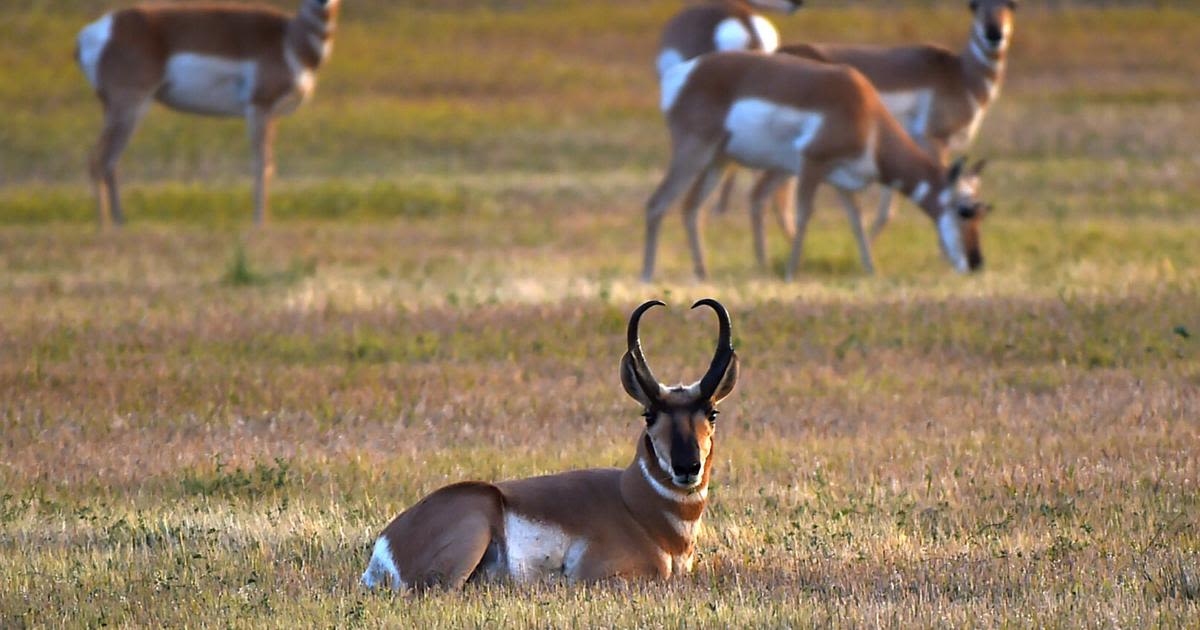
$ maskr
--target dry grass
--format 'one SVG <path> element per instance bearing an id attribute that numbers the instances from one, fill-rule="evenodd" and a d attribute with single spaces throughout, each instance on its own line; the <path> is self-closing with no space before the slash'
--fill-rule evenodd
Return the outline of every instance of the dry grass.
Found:
<path id="1" fill-rule="evenodd" d="M 493 3 L 458 14 L 425 2 L 404 10 L 348 3 L 344 38 L 315 103 L 288 123 L 279 220 L 266 231 L 242 234 L 249 192 L 229 180 L 241 170 L 239 128 L 156 114 L 126 162 L 137 178 L 132 227 L 123 233 L 94 232 L 71 135 L 92 125 L 74 75 L 35 93 L 5 84 L 0 97 L 30 128 L 3 127 L 4 139 L 40 137 L 48 145 L 0 144 L 0 420 L 0 626 L 414 626 L 419 627 L 1038 626 L 1193 626 L 1200 617 L 1200 265 L 1193 53 L 1166 40 L 1200 32 L 1194 12 L 1131 11 L 1023 12 L 1013 88 L 988 124 L 983 146 L 998 157 L 986 185 L 999 210 L 986 227 L 987 274 L 952 278 L 925 221 L 907 208 L 879 242 L 880 278 L 862 278 L 844 221 L 833 211 L 817 215 L 803 281 L 787 286 L 776 279 L 786 248 L 774 235 L 771 273 L 753 270 L 744 215 L 710 219 L 713 284 L 690 283 L 679 226 L 668 229 L 660 285 L 636 284 L 638 209 L 656 179 L 664 147 L 648 86 L 647 39 L 675 2 L 656 3 Z M 357 588 L 372 535 L 395 513 L 441 483 L 627 463 L 640 421 L 615 374 L 626 314 L 642 298 L 665 295 L 675 308 L 647 317 L 644 337 L 657 374 L 685 379 L 699 375 L 712 345 L 712 321 L 678 308 L 699 295 L 715 295 L 731 306 L 745 376 L 721 418 L 715 488 L 695 574 L 668 584 L 486 586 L 414 599 Z M 798 13 L 788 30 L 896 38 L 926 36 L 962 17 L 959 10 L 859 10 Z M 30 49 L 0 48 L 10 68 L 51 45 L 36 35 L 71 31 L 87 3 L 61 2 L 65 16 L 33 8 L 13 16 Z M 486 63 L 529 49 L 572 53 L 532 55 L 528 72 L 501 83 Z M 440 53 L 420 64 L 364 61 L 364 51 L 394 40 L 399 60 L 423 47 Z M 492 61 L 447 65 L 449 39 Z M 194 184 L 158 181 L 183 174 Z"/>

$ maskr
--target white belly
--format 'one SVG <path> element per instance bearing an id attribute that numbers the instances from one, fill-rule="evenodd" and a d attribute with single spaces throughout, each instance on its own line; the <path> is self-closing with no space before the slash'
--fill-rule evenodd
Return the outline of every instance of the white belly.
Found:
<path id="1" fill-rule="evenodd" d="M 933 90 L 925 89 L 923 90 L 897 91 L 880 93 L 880 97 L 885 107 L 915 140 L 922 138 L 927 134 L 933 103 Z"/>
<path id="2" fill-rule="evenodd" d="M 857 191 L 878 180 L 879 175 L 877 165 L 876 152 L 877 134 L 872 133 L 862 154 L 856 158 L 841 161 L 836 164 L 827 176 L 827 181 L 837 187 L 849 191 Z"/>
<path id="3" fill-rule="evenodd" d="M 798 109 L 760 99 L 743 99 L 734 103 L 726 116 L 725 127 L 729 134 L 726 153 L 738 162 L 753 168 L 777 170 L 795 173 L 799 170 L 804 150 L 814 141 L 821 129 L 824 119 L 820 113 Z"/>
<path id="4" fill-rule="evenodd" d="M 568 578 L 578 577 L 579 564 L 587 545 L 586 540 L 572 537 L 555 525 L 526 518 L 513 512 L 506 512 L 505 517 L 505 534 L 507 571 L 513 579 L 520 582 L 531 581 L 549 577 L 564 576 Z"/>
<path id="5" fill-rule="evenodd" d="M 163 85 L 156 96 L 160 101 L 173 108 L 193 113 L 213 115 L 240 116 L 244 114 L 253 93 L 257 69 L 256 62 L 187 53 L 172 55 L 168 61 Z"/>

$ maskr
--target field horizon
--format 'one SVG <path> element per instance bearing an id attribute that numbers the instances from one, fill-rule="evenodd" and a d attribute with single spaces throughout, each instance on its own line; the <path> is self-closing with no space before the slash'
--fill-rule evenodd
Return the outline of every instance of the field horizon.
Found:
<path id="1" fill-rule="evenodd" d="M 656 282 L 639 283 L 643 208 L 668 159 L 651 62 L 659 28 L 679 1 L 346 1 L 337 42 L 313 100 L 284 121 L 279 133 L 277 190 L 267 227 L 252 230 L 248 147 L 241 121 L 192 118 L 154 106 L 121 162 L 128 226 L 99 231 L 83 167 L 101 115 L 69 53 L 76 30 L 112 5 L 94 0 L 24 0 L 0 26 L 0 105 L 9 114 L 0 137 L 0 626 L 497 627 L 1192 627 L 1200 620 L 1200 135 L 1200 57 L 1182 43 L 1200 36 L 1200 12 L 1182 3 L 1029 6 L 1019 10 L 1009 80 L 970 154 L 990 158 L 982 196 L 998 208 L 983 225 L 985 272 L 960 277 L 939 257 L 933 225 L 906 201 L 875 247 L 878 275 L 863 276 L 845 219 L 832 196 L 821 196 L 798 282 L 781 281 L 788 244 L 771 223 L 768 269 L 755 268 L 742 188 L 732 213 L 705 217 L 710 281 L 693 281 L 678 209 L 665 222 Z M 713 296 L 730 308 L 743 376 L 721 412 L 711 499 L 693 573 L 668 582 L 488 584 L 414 597 L 359 587 L 374 536 L 394 515 L 439 486 L 464 479 L 497 480 L 630 462 L 642 420 L 617 377 L 628 313 L 645 298 L 671 304 L 646 316 L 642 333 L 649 361 L 663 381 L 692 381 L 706 369 L 716 331 L 710 314 L 686 310 L 694 299 Z M 937 41 L 957 50 L 966 38 L 968 13 L 957 2 L 811 3 L 793 16 L 772 18 L 788 40 Z"/>

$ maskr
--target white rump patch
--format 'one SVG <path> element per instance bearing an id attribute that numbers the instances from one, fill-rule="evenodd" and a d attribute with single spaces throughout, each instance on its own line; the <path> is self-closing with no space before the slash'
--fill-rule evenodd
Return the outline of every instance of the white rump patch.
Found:
<path id="1" fill-rule="evenodd" d="M 968 264 L 961 239 L 961 228 L 953 210 L 945 209 L 939 218 L 938 225 L 940 239 L 944 250 L 951 263 L 958 272 L 965 274 L 968 270 Z"/>
<path id="2" fill-rule="evenodd" d="M 718 24 L 713 36 L 714 45 L 718 51 L 741 50 L 750 50 L 752 45 L 752 36 L 742 21 L 736 18 L 727 18 Z"/>
<path id="3" fill-rule="evenodd" d="M 684 61 L 683 55 L 673 48 L 662 50 L 656 60 L 656 67 L 660 81 L 666 74 L 670 69 Z"/>
<path id="4" fill-rule="evenodd" d="M 257 70 L 256 62 L 189 53 L 180 53 L 171 56 L 168 60 L 163 84 L 157 95 L 158 100 L 173 108 L 199 114 L 237 116 L 243 115 L 253 93 Z"/>
<path id="5" fill-rule="evenodd" d="M 111 36 L 112 24 L 112 14 L 107 14 L 84 27 L 77 36 L 78 56 L 78 61 L 89 82 L 95 89 L 99 89 L 99 65 L 101 57 Z"/>
<path id="6" fill-rule="evenodd" d="M 795 108 L 758 98 L 749 98 L 736 101 L 726 115 L 725 126 L 730 135 L 725 151 L 740 163 L 754 168 L 776 170 L 794 173 L 799 171 L 803 152 L 819 135 L 824 119 L 822 113 Z"/>
<path id="7" fill-rule="evenodd" d="M 361 579 L 363 585 L 368 588 L 373 588 L 380 583 L 385 576 L 390 579 L 394 590 L 405 590 L 407 586 L 402 579 L 396 566 L 386 537 L 380 536 L 375 543 L 372 555 L 367 568 Z"/>
<path id="8" fill-rule="evenodd" d="M 573 557 L 575 569 L 584 551 L 573 545 L 572 539 L 558 526 L 526 518 L 513 512 L 505 512 L 506 553 L 507 564 L 510 575 L 517 581 L 529 581 L 548 576 L 564 574 L 567 567 L 568 556 Z"/>
<path id="9" fill-rule="evenodd" d="M 778 49 L 780 41 L 779 33 L 771 22 L 758 14 L 751 16 L 751 23 L 762 45 L 762 51 L 769 53 L 773 53 Z"/>
<path id="10" fill-rule="evenodd" d="M 665 113 L 670 111 L 686 83 L 688 78 L 698 62 L 698 58 L 679 63 L 669 68 L 662 78 L 660 108 Z"/>

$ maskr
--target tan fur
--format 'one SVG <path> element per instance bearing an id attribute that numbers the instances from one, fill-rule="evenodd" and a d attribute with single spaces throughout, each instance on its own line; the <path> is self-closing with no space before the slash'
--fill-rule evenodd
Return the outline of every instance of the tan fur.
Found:
<path id="1" fill-rule="evenodd" d="M 763 51 L 764 45 L 752 23 L 756 10 L 792 12 L 802 4 L 799 0 L 778 0 L 751 2 L 740 0 L 716 0 L 687 7 L 671 18 L 664 27 L 660 40 L 659 52 L 674 50 L 685 60 L 716 51 L 715 32 L 721 23 L 730 18 L 740 21 L 750 35 L 748 50 Z M 720 199 L 714 206 L 719 213 L 728 207 L 734 186 L 735 178 L 731 169 L 722 182 Z M 790 234 L 792 227 L 781 210 L 775 214 L 783 230 Z M 776 204 L 776 209 L 783 209 L 784 203 Z"/>
<path id="2" fill-rule="evenodd" d="M 846 64 L 863 73 L 880 93 L 930 90 L 931 108 L 923 134 L 913 138 L 934 156 L 939 165 L 946 166 L 951 149 L 964 150 L 999 92 L 1005 76 L 1007 49 L 1014 21 L 1013 6 L 1006 0 L 981 0 L 975 9 L 967 44 L 959 55 L 934 44 L 884 47 L 864 45 L 814 44 L 785 45 L 779 48 L 778 53 L 829 63 Z M 766 265 L 761 209 L 765 198 L 782 183 L 779 177 L 762 174 L 752 197 L 751 207 L 757 259 L 760 266 Z M 877 215 L 869 231 L 869 240 L 876 239 L 894 215 L 895 203 L 890 191 L 884 189 Z M 992 28 L 1004 35 L 1004 47 L 994 51 L 979 35 Z M 990 59 L 991 63 L 984 63 L 978 58 L 979 51 Z M 846 197 L 843 201 L 854 206 L 854 199 Z M 723 202 L 718 204 L 718 210 L 723 209 Z M 864 259 L 870 260 L 869 249 Z"/>
<path id="3" fill-rule="evenodd" d="M 505 528 L 514 519 L 546 528 L 545 539 L 561 536 L 572 549 L 545 574 L 586 581 L 618 577 L 666 578 L 690 570 L 695 550 L 695 538 L 707 501 L 707 489 L 711 478 L 714 425 L 710 415 L 715 405 L 732 391 L 738 375 L 737 359 L 729 346 L 730 361 L 710 399 L 703 399 L 701 382 L 689 387 L 662 388 L 653 398 L 645 395 L 628 353 L 621 363 L 622 379 L 631 396 L 654 409 L 638 439 L 635 456 L 628 467 L 581 470 L 497 483 L 471 482 L 456 484 L 437 490 L 395 518 L 380 534 L 391 554 L 381 562 L 374 554 L 363 579 L 368 586 L 376 585 L 381 564 L 393 563 L 399 573 L 399 585 L 392 575 L 393 588 L 458 587 L 470 580 L 503 577 L 531 579 L 507 563 L 519 544 L 530 544 L 528 537 Z M 700 454 L 699 475 L 694 487 L 680 487 L 667 470 L 679 471 L 673 453 Z"/>
<path id="4" fill-rule="evenodd" d="M 117 225 L 124 222 L 114 167 L 151 98 L 162 101 L 170 86 L 165 83 L 168 60 L 175 54 L 188 53 L 233 61 L 251 61 L 255 63 L 254 81 L 244 113 L 255 158 L 255 222 L 261 224 L 265 218 L 268 186 L 273 170 L 272 149 L 276 117 L 289 111 L 307 97 L 313 86 L 299 81 L 296 69 L 287 59 L 290 54 L 301 69 L 313 73 L 321 64 L 332 39 L 338 4 L 322 5 L 313 0 L 304 0 L 298 13 L 290 16 L 270 7 L 207 3 L 197 4 L 145 5 L 112 12 L 111 35 L 99 59 L 96 92 L 105 109 L 105 125 L 91 159 L 90 172 L 97 191 L 99 217 L 102 224 L 108 213 Z"/>
<path id="5" fill-rule="evenodd" d="M 816 186 L 841 165 L 853 162 L 869 154 L 876 172 L 874 177 L 911 196 L 923 181 L 932 189 L 917 203 L 933 219 L 938 221 L 946 207 L 938 200 L 951 183 L 937 163 L 916 145 L 887 111 L 873 87 L 862 74 L 849 67 L 819 63 L 786 56 L 766 56 L 749 53 L 731 52 L 704 56 L 694 66 L 667 117 L 672 140 L 672 163 L 665 178 L 647 204 L 647 235 L 642 279 L 652 279 L 660 222 L 668 207 L 681 193 L 690 189 L 684 210 L 696 275 L 705 278 L 706 272 L 699 236 L 698 207 L 711 188 L 714 173 L 724 170 L 726 161 L 737 158 L 725 152 L 731 135 L 724 125 L 734 103 L 749 98 L 822 115 L 823 121 L 818 131 L 799 152 L 802 166 L 797 191 L 798 216 L 787 276 L 795 275 Z M 854 224 L 855 216 L 850 217 L 864 255 L 864 264 L 869 264 L 861 223 Z M 951 190 L 954 202 L 959 196 Z"/>

